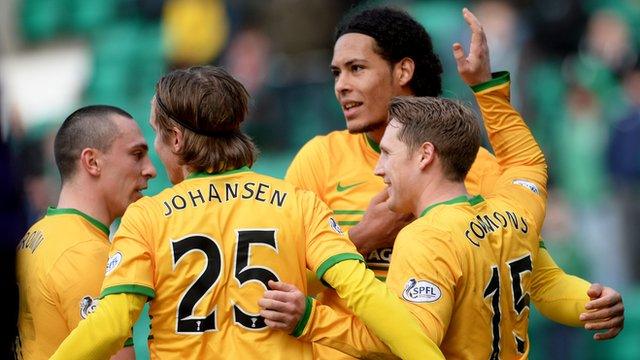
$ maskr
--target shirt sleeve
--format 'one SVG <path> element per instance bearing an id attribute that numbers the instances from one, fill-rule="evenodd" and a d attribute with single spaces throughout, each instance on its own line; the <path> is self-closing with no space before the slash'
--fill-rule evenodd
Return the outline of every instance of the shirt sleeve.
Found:
<path id="1" fill-rule="evenodd" d="M 138 317 L 146 300 L 145 296 L 133 294 L 116 294 L 104 298 L 96 311 L 84 321 L 79 324 L 63 342 L 50 359 L 63 359 L 67 360 L 80 359 L 107 359 L 123 347 L 125 341 L 130 334 L 130 330 L 133 324 Z"/>
<path id="2" fill-rule="evenodd" d="M 469 194 L 475 195 L 480 194 L 484 196 L 492 193 L 501 174 L 500 167 L 495 157 L 485 147 L 480 147 L 476 158 L 465 179 L 465 186 Z"/>
<path id="3" fill-rule="evenodd" d="M 509 73 L 504 72 L 494 74 L 494 80 L 472 87 L 483 115 L 484 124 L 490 141 L 501 169 L 501 175 L 498 179 L 495 190 L 495 194 L 502 194 L 502 197 L 514 200 L 521 205 L 526 204 L 526 209 L 531 213 L 538 233 L 541 229 L 545 217 L 547 190 L 547 165 L 542 151 L 519 113 L 512 108 L 509 102 L 510 98 L 509 89 Z"/>
<path id="4" fill-rule="evenodd" d="M 353 260 L 364 261 L 362 255 L 358 253 L 356 248 L 342 231 L 333 217 L 333 214 L 326 204 L 319 200 L 317 196 L 309 191 L 297 190 L 300 201 L 300 208 L 304 218 L 304 227 L 306 242 L 306 260 L 307 268 L 315 273 L 318 279 L 322 279 L 325 272 L 332 266 L 344 260 Z"/>
<path id="5" fill-rule="evenodd" d="M 136 293 L 151 298 L 155 297 L 153 277 L 155 266 L 151 241 L 154 229 L 143 204 L 149 206 L 153 205 L 150 198 L 144 198 L 129 206 L 122 218 L 121 223 L 114 237 L 110 251 L 102 289 L 101 297 L 111 294 L 122 293 Z"/>
<path id="6" fill-rule="evenodd" d="M 292 335 L 303 341 L 313 342 L 330 347 L 357 358 L 396 358 L 388 347 L 367 328 L 361 320 L 352 313 L 348 313 L 330 307 L 312 298 L 307 298 L 309 309 L 308 317 L 303 318 Z M 394 322 L 389 325 L 397 324 Z"/>
<path id="7" fill-rule="evenodd" d="M 335 289 L 339 296 L 345 300 L 348 306 L 363 322 L 374 333 L 391 349 L 394 354 L 404 359 L 444 359 L 443 355 L 437 346 L 427 335 L 398 298 L 380 281 L 376 279 L 374 273 L 361 262 L 351 260 L 341 262 L 334 265 L 325 272 L 323 279 Z"/>
<path id="8" fill-rule="evenodd" d="M 324 168 L 326 152 L 322 148 L 321 137 L 316 137 L 304 145 L 296 155 L 292 161 L 285 175 L 285 180 L 301 189 L 308 190 L 319 195 L 323 194 L 323 186 L 326 176 L 326 172 Z"/>
<path id="9" fill-rule="evenodd" d="M 414 316 L 420 323 L 423 330 L 436 344 L 440 345 L 448 328 L 452 315 L 455 302 L 455 292 L 463 278 L 463 270 L 449 235 L 443 232 L 433 229 L 422 229 L 429 234 L 422 233 L 418 236 L 414 229 L 405 228 L 398 234 L 393 251 L 393 259 L 387 279 L 387 285 L 394 294 L 402 299 Z M 419 289 L 428 290 L 423 293 Z"/>
<path id="10" fill-rule="evenodd" d="M 586 303 L 590 300 L 586 293 L 591 284 L 580 278 L 567 274 L 561 269 L 556 264 L 542 243 L 533 267 L 532 277 L 531 292 L 532 300 L 539 311 L 546 317 L 556 322 L 569 326 L 582 327 L 584 323 L 579 320 L 579 315 L 584 312 Z"/>

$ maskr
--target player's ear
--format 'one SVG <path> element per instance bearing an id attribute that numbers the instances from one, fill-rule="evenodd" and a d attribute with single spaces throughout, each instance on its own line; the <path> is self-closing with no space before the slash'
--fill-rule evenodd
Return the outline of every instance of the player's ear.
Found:
<path id="1" fill-rule="evenodd" d="M 396 80 L 400 86 L 407 86 L 413 77 L 415 69 L 415 65 L 414 60 L 408 57 L 405 57 L 397 63 L 394 69 L 394 76 Z"/>
<path id="2" fill-rule="evenodd" d="M 418 159 L 419 169 L 423 170 L 430 164 L 434 161 L 435 155 L 435 149 L 434 145 L 430 142 L 424 142 L 418 149 Z"/>
<path id="3" fill-rule="evenodd" d="M 174 153 L 177 153 L 182 148 L 184 140 L 184 134 L 183 130 L 175 126 L 170 129 L 170 141 L 171 147 Z"/>
<path id="4" fill-rule="evenodd" d="M 80 157 L 80 164 L 79 166 L 92 176 L 99 176 L 101 172 L 101 168 L 102 162 L 100 158 L 101 153 L 99 150 L 92 148 L 86 148 L 81 151 Z"/>

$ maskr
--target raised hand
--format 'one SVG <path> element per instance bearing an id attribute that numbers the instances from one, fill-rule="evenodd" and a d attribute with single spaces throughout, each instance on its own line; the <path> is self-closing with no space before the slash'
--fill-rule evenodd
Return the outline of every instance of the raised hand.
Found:
<path id="1" fill-rule="evenodd" d="M 472 33 L 469 50 L 469 54 L 465 57 L 465 52 L 462 45 L 457 42 L 453 44 L 453 54 L 457 64 L 457 69 L 461 77 L 466 84 L 470 86 L 476 85 L 491 80 L 491 72 L 489 50 L 486 37 L 483 29 L 480 23 L 473 13 L 466 8 L 463 8 L 462 12 L 465 20 L 469 26 Z"/>

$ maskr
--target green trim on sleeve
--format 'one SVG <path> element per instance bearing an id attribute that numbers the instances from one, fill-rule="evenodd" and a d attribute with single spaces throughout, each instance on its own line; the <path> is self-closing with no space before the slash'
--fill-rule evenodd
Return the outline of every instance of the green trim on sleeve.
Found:
<path id="1" fill-rule="evenodd" d="M 129 338 L 125 341 L 124 346 L 125 347 L 135 346 L 134 345 L 134 343 L 133 338 Z"/>
<path id="2" fill-rule="evenodd" d="M 92 217 L 91 216 L 80 211 L 72 208 L 61 208 L 49 207 L 46 212 L 46 216 L 51 216 L 67 214 L 79 215 L 101 231 L 105 233 L 108 238 L 109 234 L 109 227 L 98 220 Z"/>
<path id="3" fill-rule="evenodd" d="M 507 71 L 501 71 L 499 72 L 492 73 L 492 79 L 486 82 L 471 86 L 472 92 L 477 93 L 495 86 L 501 85 L 510 81 L 510 73 Z"/>
<path id="4" fill-rule="evenodd" d="M 541 248 L 547 250 L 546 245 L 545 246 L 544 241 L 540 240 L 539 243 L 539 248 Z"/>
<path id="5" fill-rule="evenodd" d="M 344 254 L 339 254 L 332 256 L 323 262 L 318 268 L 316 275 L 318 279 L 322 279 L 327 270 L 336 264 L 345 260 L 357 260 L 364 263 L 364 259 L 361 254 L 349 253 L 342 253 Z"/>
<path id="6" fill-rule="evenodd" d="M 146 296 L 150 299 L 155 298 L 155 292 L 153 289 L 146 286 L 138 285 L 118 285 L 110 287 L 103 290 L 100 295 L 100 300 L 106 296 L 111 294 L 128 293 L 138 294 Z"/>
<path id="7" fill-rule="evenodd" d="M 305 310 L 303 315 L 290 335 L 291 335 L 297 338 L 301 336 L 310 318 L 313 304 L 313 299 L 308 296 L 305 299 Z"/>

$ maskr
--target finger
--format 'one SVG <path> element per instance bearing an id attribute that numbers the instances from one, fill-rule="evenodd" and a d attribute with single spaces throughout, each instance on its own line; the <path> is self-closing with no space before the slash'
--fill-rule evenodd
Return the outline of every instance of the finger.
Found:
<path id="1" fill-rule="evenodd" d="M 381 191 L 374 196 L 371 201 L 372 204 L 376 204 L 384 202 L 389 198 L 388 192 L 386 188 L 385 189 Z"/>
<path id="2" fill-rule="evenodd" d="M 615 337 L 619 334 L 622 329 L 623 328 L 612 328 L 605 332 L 601 333 L 597 333 L 593 335 L 593 339 L 598 341 L 603 340 L 607 340 Z"/>
<path id="3" fill-rule="evenodd" d="M 613 306 L 614 305 L 621 302 L 621 297 L 619 293 L 615 293 L 608 296 L 606 296 L 590 301 L 585 304 L 585 309 L 589 310 L 596 309 L 600 309 Z"/>
<path id="4" fill-rule="evenodd" d="M 595 299 L 601 296 L 602 293 L 604 288 L 601 284 L 595 283 L 591 285 L 587 291 L 587 294 L 591 299 Z"/>
<path id="5" fill-rule="evenodd" d="M 464 67 L 466 60 L 464 49 L 461 44 L 456 42 L 457 43 L 454 43 L 452 47 L 454 59 L 456 60 L 457 65 L 459 69 Z"/>
<path id="6" fill-rule="evenodd" d="M 582 313 L 579 317 L 581 321 L 598 321 L 607 319 L 611 318 L 615 316 L 619 316 L 624 314 L 624 307 L 622 303 L 619 303 L 614 306 L 593 311 L 586 312 Z"/>
<path id="7" fill-rule="evenodd" d="M 483 29 L 481 24 L 474 14 L 469 10 L 467 8 L 463 8 L 463 17 L 469 26 L 472 32 L 472 41 L 474 35 L 479 37 L 480 41 L 485 37 Z"/>
<path id="8" fill-rule="evenodd" d="M 285 292 L 289 292 L 298 290 L 296 286 L 288 283 L 278 281 L 278 282 L 269 279 L 268 283 L 269 287 L 273 290 L 277 290 Z"/>
<path id="9" fill-rule="evenodd" d="M 261 316 L 272 321 L 278 322 L 286 324 L 290 324 L 294 321 L 294 317 L 289 314 L 283 312 L 271 310 L 272 309 L 263 309 L 259 312 L 260 316 Z"/>
<path id="10" fill-rule="evenodd" d="M 281 330 L 287 331 L 289 328 L 286 324 L 279 322 L 270 320 L 265 318 L 265 324 L 272 329 Z"/>
<path id="11" fill-rule="evenodd" d="M 288 294 L 288 293 L 278 290 L 267 290 L 263 295 L 263 299 L 266 299 L 278 301 L 286 301 L 286 294 Z"/>
<path id="12" fill-rule="evenodd" d="M 265 296 L 258 301 L 258 305 L 263 308 L 267 309 L 271 309 L 281 311 L 292 311 L 293 306 L 292 301 L 290 301 L 286 295 L 287 293 L 280 292 L 276 292 L 269 295 L 269 297 Z"/>
<path id="13" fill-rule="evenodd" d="M 623 323 L 624 318 L 620 316 L 612 318 L 606 321 L 598 322 L 590 322 L 586 324 L 585 324 L 584 328 L 587 330 L 603 330 L 615 328 L 617 327 L 621 327 Z"/>

